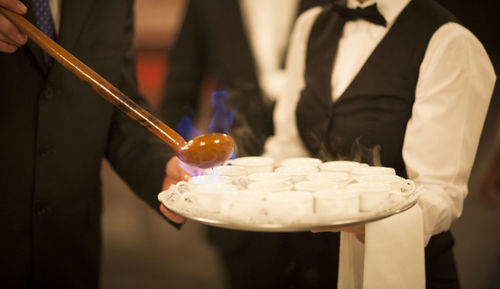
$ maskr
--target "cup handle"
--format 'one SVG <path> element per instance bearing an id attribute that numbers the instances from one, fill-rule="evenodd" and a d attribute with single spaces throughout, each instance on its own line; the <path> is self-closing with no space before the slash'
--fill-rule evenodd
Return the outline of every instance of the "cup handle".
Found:
<path id="1" fill-rule="evenodd" d="M 404 180 L 402 181 L 400 189 L 402 193 L 406 193 L 413 192 L 415 189 L 415 183 L 411 180 L 407 179 L 409 180 Z"/>
<path id="2" fill-rule="evenodd" d="M 235 179 L 235 184 L 240 188 L 247 189 L 248 187 L 248 180 L 246 176 L 240 176 Z"/>
<path id="3" fill-rule="evenodd" d="M 189 191 L 188 187 L 188 183 L 185 181 L 178 181 L 175 186 L 175 190 L 177 193 L 182 195 Z"/>

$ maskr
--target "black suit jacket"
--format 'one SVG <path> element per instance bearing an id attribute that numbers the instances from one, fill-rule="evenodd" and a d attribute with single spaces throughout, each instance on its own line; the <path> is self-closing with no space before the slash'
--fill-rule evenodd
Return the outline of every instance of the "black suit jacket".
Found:
<path id="1" fill-rule="evenodd" d="M 101 160 L 105 156 L 119 174 L 139 196 L 154 207 L 158 208 L 157 194 L 161 189 L 166 163 L 172 153 L 166 146 L 158 141 L 148 132 L 104 100 L 87 85 L 56 63 L 50 67 L 44 63 L 41 50 L 30 40 L 27 45 L 13 54 L 0 54 L 0 175 L 0 280 L 0 288 L 24 288 L 33 283 L 43 288 L 97 288 L 98 282 L 100 243 L 101 189 L 100 174 Z M 62 1 L 60 34 L 57 42 L 137 102 L 145 104 L 136 91 L 135 58 L 132 46 L 133 22 L 133 1 L 113 0 Z M 30 8 L 27 17 L 32 23 L 34 18 L 30 1 L 23 1 Z"/>

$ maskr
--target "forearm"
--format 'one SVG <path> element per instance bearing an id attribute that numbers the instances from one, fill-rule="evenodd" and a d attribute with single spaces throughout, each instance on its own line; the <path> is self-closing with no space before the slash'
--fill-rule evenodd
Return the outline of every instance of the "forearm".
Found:
<path id="1" fill-rule="evenodd" d="M 483 47 L 471 33 L 458 24 L 444 24 L 432 37 L 420 68 L 420 72 L 411 119 L 408 123 L 403 146 L 403 155 L 408 175 L 422 190 L 419 200 L 423 213 L 425 239 L 429 240 L 430 236 L 449 229 L 453 220 L 461 215 L 464 200 L 467 194 L 468 182 L 495 81 L 493 68 Z"/>

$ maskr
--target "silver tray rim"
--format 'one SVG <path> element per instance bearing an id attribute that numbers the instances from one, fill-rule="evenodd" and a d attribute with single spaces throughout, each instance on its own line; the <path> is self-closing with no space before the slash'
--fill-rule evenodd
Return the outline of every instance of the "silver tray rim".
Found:
<path id="1" fill-rule="evenodd" d="M 164 200 L 169 190 L 166 190 L 158 194 L 158 198 L 162 204 L 175 214 L 200 223 L 206 225 L 227 229 L 244 231 L 265 232 L 299 232 L 315 230 L 322 231 L 320 230 L 339 229 L 343 227 L 358 225 L 378 221 L 403 212 L 413 207 L 417 202 L 418 198 L 416 194 L 409 198 L 408 198 L 407 202 L 403 202 L 397 206 L 385 210 L 374 212 L 366 212 L 360 215 L 358 218 L 354 217 L 325 222 L 321 224 L 315 223 L 283 224 L 244 224 L 224 221 L 212 218 L 200 217 L 182 213 L 168 205 L 168 203 Z"/>

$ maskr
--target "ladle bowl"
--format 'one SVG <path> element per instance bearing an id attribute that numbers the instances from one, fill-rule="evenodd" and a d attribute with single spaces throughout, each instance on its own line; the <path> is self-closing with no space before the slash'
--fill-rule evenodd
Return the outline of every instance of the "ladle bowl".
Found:
<path id="1" fill-rule="evenodd" d="M 211 134 L 199 136 L 187 142 L 176 132 L 133 101 L 102 77 L 43 33 L 20 15 L 4 8 L 0 7 L 0 13 L 3 14 L 34 42 L 38 45 L 63 66 L 80 79 L 90 84 L 93 89 L 101 96 L 124 112 L 131 118 L 139 123 L 171 147 L 176 153 L 180 160 L 192 166 L 203 168 L 209 168 L 215 166 L 224 162 L 230 158 L 234 151 L 234 143 L 231 137 L 224 134 Z"/>
<path id="2" fill-rule="evenodd" d="M 234 152 L 234 142 L 232 138 L 226 134 L 215 133 L 198 136 L 194 138 L 181 147 L 178 153 L 179 160 L 189 164 L 196 164 L 197 167 L 204 168 L 209 168 L 228 160 Z"/>

